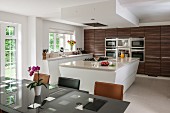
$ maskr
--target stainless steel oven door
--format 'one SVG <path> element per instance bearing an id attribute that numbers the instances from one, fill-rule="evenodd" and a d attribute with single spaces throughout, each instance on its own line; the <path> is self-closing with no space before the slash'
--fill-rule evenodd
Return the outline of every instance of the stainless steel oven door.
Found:
<path id="1" fill-rule="evenodd" d="M 134 48 L 144 48 L 145 46 L 145 39 L 143 38 L 135 38 L 133 39 L 132 37 L 131 43 L 131 47 Z"/>
<path id="2" fill-rule="evenodd" d="M 116 58 L 116 50 L 106 50 L 105 53 L 106 58 L 107 57 L 111 57 Z"/>
<path id="3" fill-rule="evenodd" d="M 106 47 L 109 46 L 110 47 L 111 46 L 112 47 L 116 47 L 116 40 L 106 40 Z"/>
<path id="4" fill-rule="evenodd" d="M 131 50 L 131 54 L 132 58 L 139 58 L 140 60 L 140 62 L 144 62 L 145 60 L 145 54 L 144 50 Z"/>

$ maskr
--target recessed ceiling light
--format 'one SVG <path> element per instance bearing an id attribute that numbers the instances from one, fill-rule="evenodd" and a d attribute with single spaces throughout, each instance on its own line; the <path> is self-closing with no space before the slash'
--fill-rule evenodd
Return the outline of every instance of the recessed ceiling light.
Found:
<path id="1" fill-rule="evenodd" d="M 91 20 L 95 20 L 93 17 Z"/>

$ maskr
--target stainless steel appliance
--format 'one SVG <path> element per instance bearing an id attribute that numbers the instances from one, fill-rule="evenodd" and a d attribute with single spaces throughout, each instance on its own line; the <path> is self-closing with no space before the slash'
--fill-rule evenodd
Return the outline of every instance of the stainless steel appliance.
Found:
<path id="1" fill-rule="evenodd" d="M 128 38 L 124 39 L 117 39 L 118 42 L 117 47 L 120 48 L 129 48 L 130 46 L 130 39 Z"/>
<path id="2" fill-rule="evenodd" d="M 145 46 L 145 38 L 131 38 L 131 48 L 144 48 Z"/>
<path id="3" fill-rule="evenodd" d="M 111 39 L 107 38 L 105 40 L 105 49 L 115 49 L 117 44 L 116 37 L 115 39 Z"/>
<path id="4" fill-rule="evenodd" d="M 117 50 L 115 49 L 106 49 L 105 52 L 105 56 L 108 57 L 112 57 L 116 59 L 117 54 Z"/>
<path id="5" fill-rule="evenodd" d="M 131 49 L 131 57 L 135 58 L 139 58 L 140 60 L 140 62 L 144 62 L 145 60 L 145 53 L 144 49 Z"/>

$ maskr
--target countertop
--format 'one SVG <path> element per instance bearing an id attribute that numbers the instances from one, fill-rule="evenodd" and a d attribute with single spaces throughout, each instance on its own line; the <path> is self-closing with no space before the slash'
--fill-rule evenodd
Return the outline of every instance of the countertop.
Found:
<path id="1" fill-rule="evenodd" d="M 109 71 L 116 71 L 122 67 L 127 65 L 133 62 L 138 61 L 140 60 L 137 58 L 118 58 L 117 60 L 111 59 L 107 60 L 109 61 L 109 63 L 116 65 L 114 66 L 101 66 L 100 63 L 102 62 L 90 61 L 81 61 L 83 60 L 69 62 L 60 64 L 61 67 L 67 67 L 74 68 L 89 69 L 94 70 Z"/>
<path id="2" fill-rule="evenodd" d="M 72 55 L 60 56 L 52 58 L 47 58 L 47 61 L 58 60 L 70 58 L 78 57 L 91 55 L 93 54 L 79 54 L 77 55 Z"/>

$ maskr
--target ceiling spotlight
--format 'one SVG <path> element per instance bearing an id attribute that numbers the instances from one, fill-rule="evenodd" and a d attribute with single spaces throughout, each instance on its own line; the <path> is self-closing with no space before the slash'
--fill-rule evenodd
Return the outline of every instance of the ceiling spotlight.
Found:
<path id="1" fill-rule="evenodd" d="M 96 19 L 92 18 L 91 21 L 92 19 L 92 21 Z"/>

